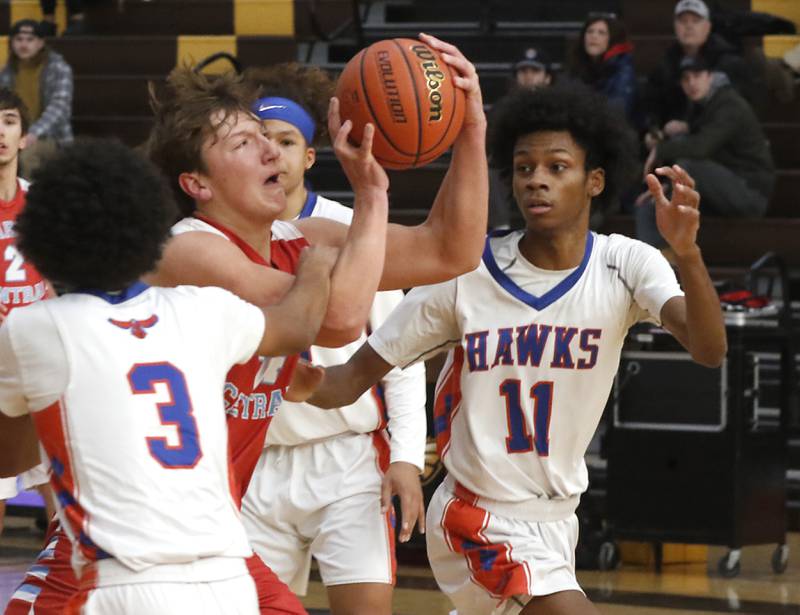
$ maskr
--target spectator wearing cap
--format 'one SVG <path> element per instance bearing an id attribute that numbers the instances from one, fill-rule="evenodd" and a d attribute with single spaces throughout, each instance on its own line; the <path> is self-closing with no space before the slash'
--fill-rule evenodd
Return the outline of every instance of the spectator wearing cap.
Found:
<path id="1" fill-rule="evenodd" d="M 635 124 L 636 90 L 636 76 L 632 57 L 633 45 L 628 39 L 626 27 L 614 14 L 606 13 L 589 14 L 573 49 L 568 67 L 570 76 L 585 83 L 595 90 L 602 93 L 614 104 L 618 105 L 624 112 L 630 121 Z"/>
<path id="2" fill-rule="evenodd" d="M 515 86 L 519 88 L 534 89 L 550 85 L 552 81 L 551 62 L 545 53 L 541 50 L 533 47 L 530 47 L 525 50 L 522 58 L 514 64 L 514 72 Z"/>
<path id="3" fill-rule="evenodd" d="M 73 140 L 71 121 L 73 89 L 73 77 L 71 68 L 61 55 L 47 46 L 41 24 L 35 20 L 24 19 L 12 24 L 9 40 L 9 58 L 7 64 L 0 72 L 0 86 L 16 91 L 28 109 L 31 122 L 27 137 L 27 146 L 23 152 L 20 161 L 23 174 L 28 177 L 41 163 L 43 159 L 55 152 L 56 148 Z"/>
<path id="4" fill-rule="evenodd" d="M 679 66 L 681 87 L 690 104 L 686 132 L 662 140 L 654 145 L 645 165 L 645 175 L 658 165 L 679 164 L 695 179 L 697 189 L 701 196 L 701 212 L 705 215 L 728 217 L 758 217 L 764 215 L 776 179 L 768 142 L 757 118 L 749 104 L 730 84 L 728 77 L 724 73 L 711 71 L 709 64 L 702 56 L 686 56 Z M 653 202 L 644 198 L 636 213 L 637 223 L 637 236 L 642 240 L 659 247 L 666 245 L 657 230 Z"/>
<path id="5" fill-rule="evenodd" d="M 680 60 L 686 56 L 702 56 L 714 71 L 725 73 L 735 88 L 751 103 L 759 98 L 756 89 L 757 77 L 732 45 L 719 35 L 712 33 L 711 16 L 709 9 L 703 0 L 679 0 L 674 9 L 674 29 L 676 40 L 667 50 L 655 70 L 649 75 L 643 98 L 643 109 L 647 112 L 646 125 L 656 135 L 671 120 L 685 120 L 688 109 L 688 101 L 682 90 L 680 82 Z"/>

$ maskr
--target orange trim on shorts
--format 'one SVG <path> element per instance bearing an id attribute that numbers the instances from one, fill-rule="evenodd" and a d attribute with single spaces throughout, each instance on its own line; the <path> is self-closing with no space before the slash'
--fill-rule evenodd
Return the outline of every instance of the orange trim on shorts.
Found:
<path id="1" fill-rule="evenodd" d="M 371 432 L 372 440 L 376 453 L 376 465 L 381 477 L 383 477 L 388 469 L 390 464 L 390 444 L 386 430 Z M 385 518 L 387 542 L 389 551 L 391 584 L 394 586 L 396 583 L 397 565 L 395 543 L 396 539 L 395 530 L 396 520 L 394 507 L 390 506 L 384 516 Z"/>
<path id="2" fill-rule="evenodd" d="M 441 524 L 448 547 L 454 552 L 464 555 L 473 581 L 485 590 L 493 597 L 504 600 L 516 595 L 530 593 L 529 572 L 526 562 L 516 562 L 512 560 L 512 546 L 508 543 L 493 543 L 483 534 L 489 524 L 491 516 L 489 512 L 457 496 L 451 499 L 444 508 Z"/>
<path id="3" fill-rule="evenodd" d="M 79 581 L 79 591 L 70 599 L 65 608 L 64 615 L 80 615 L 83 607 L 87 602 L 91 591 L 97 587 L 97 571 L 95 566 L 91 564 L 85 567 L 82 575 Z"/>

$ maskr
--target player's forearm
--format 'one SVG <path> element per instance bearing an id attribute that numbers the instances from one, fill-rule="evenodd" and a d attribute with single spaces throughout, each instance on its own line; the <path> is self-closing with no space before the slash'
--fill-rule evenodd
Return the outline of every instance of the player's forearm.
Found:
<path id="1" fill-rule="evenodd" d="M 0 460 L 0 478 L 13 477 L 37 465 L 40 461 L 38 439 L 33 422 L 29 414 L 19 417 L 9 417 L 0 412 Z"/>
<path id="2" fill-rule="evenodd" d="M 357 339 L 364 330 L 376 291 L 382 275 L 386 248 L 386 236 L 388 213 L 388 197 L 384 190 L 357 192 L 354 207 L 354 214 L 345 242 L 342 247 L 332 275 L 331 294 L 324 322 L 326 332 L 336 331 L 340 333 L 337 346 Z"/>
<path id="3" fill-rule="evenodd" d="M 259 348 L 259 354 L 266 356 L 279 356 L 299 353 L 305 350 L 314 343 L 320 329 L 325 315 L 330 294 L 330 267 L 320 266 L 300 267 L 295 282 L 281 302 L 274 306 L 264 309 L 265 317 L 267 321 L 264 337 Z"/>
<path id="4" fill-rule="evenodd" d="M 308 402 L 318 407 L 327 409 L 344 407 L 352 404 L 389 372 L 393 366 L 385 361 L 365 342 L 347 362 L 343 364 L 326 368 L 324 379 Z"/>
<path id="5" fill-rule="evenodd" d="M 451 164 L 443 181 L 426 222 L 432 228 L 439 247 L 441 260 L 451 268 L 450 277 L 470 271 L 478 266 L 482 254 L 487 224 L 489 190 L 488 167 L 485 149 L 486 121 L 465 128 L 454 144 Z"/>
<path id="6" fill-rule="evenodd" d="M 686 312 L 686 332 L 688 349 L 695 361 L 709 367 L 717 367 L 722 363 L 727 351 L 727 339 L 724 321 L 717 293 L 709 276 L 698 247 L 676 258 L 680 274 L 681 284 L 685 292 Z"/>

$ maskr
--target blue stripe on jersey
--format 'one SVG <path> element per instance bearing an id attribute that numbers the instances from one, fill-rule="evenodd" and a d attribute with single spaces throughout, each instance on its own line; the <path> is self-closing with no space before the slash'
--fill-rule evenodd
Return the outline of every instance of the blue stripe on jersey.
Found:
<path id="1" fill-rule="evenodd" d="M 79 289 L 77 292 L 88 294 L 98 297 L 112 304 L 119 304 L 129 300 L 137 296 L 147 290 L 149 286 L 141 281 L 137 281 L 128 287 L 118 292 L 109 292 L 96 289 Z"/>
<path id="2" fill-rule="evenodd" d="M 12 600 L 22 600 L 28 602 L 33 602 L 43 589 L 32 584 L 22 584 L 15 592 L 12 597 Z"/>
<path id="3" fill-rule="evenodd" d="M 303 207 L 301 211 L 298 216 L 298 219 L 302 219 L 310 217 L 313 213 L 317 202 L 317 194 L 308 189 L 307 194 L 307 198 Z"/>
<path id="4" fill-rule="evenodd" d="M 483 257 L 483 261 L 489 272 L 497 283 L 509 293 L 517 299 L 537 310 L 543 310 L 566 294 L 581 278 L 588 264 L 592 252 L 594 240 L 594 234 L 590 231 L 587 236 L 585 250 L 582 261 L 576 270 L 571 273 L 554 287 L 539 298 L 530 294 L 521 288 L 507 275 L 500 269 L 495 260 L 491 250 L 490 241 L 492 237 L 508 234 L 509 230 L 501 233 L 492 233 L 487 236 Z"/>

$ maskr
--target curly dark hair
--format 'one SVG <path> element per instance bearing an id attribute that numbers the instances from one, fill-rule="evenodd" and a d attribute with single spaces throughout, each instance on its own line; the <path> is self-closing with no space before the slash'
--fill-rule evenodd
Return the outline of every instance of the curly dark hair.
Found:
<path id="1" fill-rule="evenodd" d="M 25 257 L 48 279 L 67 288 L 89 288 L 110 291 L 124 288 L 155 267 L 160 257 L 172 223 L 178 213 L 166 181 L 150 162 L 118 141 L 105 139 L 83 139 L 62 150 L 35 172 L 24 209 L 17 219 L 18 247 Z"/>
<path id="2" fill-rule="evenodd" d="M 316 147 L 330 143 L 327 128 L 327 112 L 330 99 L 334 95 L 335 83 L 327 72 L 316 66 L 302 64 L 295 62 L 288 62 L 265 67 L 255 67 L 245 70 L 245 79 L 259 89 L 259 97 L 275 96 L 289 99 L 297 103 L 310 114 L 316 125 L 314 140 L 309 146 Z"/>
<path id="3" fill-rule="evenodd" d="M 604 97 L 578 82 L 532 90 L 521 90 L 511 94 L 496 105 L 491 118 L 488 144 L 491 166 L 499 169 L 502 177 L 510 183 L 513 172 L 513 152 L 518 139 L 527 134 L 545 131 L 566 131 L 586 152 L 585 167 L 587 171 L 601 167 L 605 173 L 605 190 L 592 201 L 601 207 L 606 207 L 634 183 L 639 168 L 637 139 L 621 112 L 609 105 Z"/>

